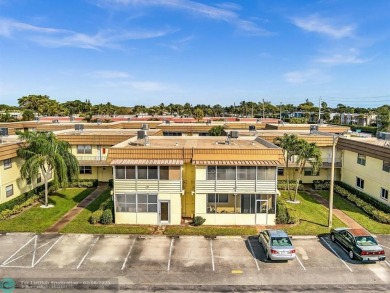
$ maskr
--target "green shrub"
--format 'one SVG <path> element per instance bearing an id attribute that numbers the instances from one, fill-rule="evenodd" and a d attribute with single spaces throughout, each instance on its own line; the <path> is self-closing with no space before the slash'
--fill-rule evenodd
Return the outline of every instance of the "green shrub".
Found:
<path id="1" fill-rule="evenodd" d="M 296 212 L 293 210 L 287 207 L 286 203 L 282 200 L 278 200 L 277 203 L 276 223 L 279 224 L 292 224 L 299 223 L 300 219 Z"/>
<path id="2" fill-rule="evenodd" d="M 102 214 L 103 216 L 103 210 L 102 210 L 99 209 L 92 213 L 92 214 L 89 220 L 90 223 L 93 224 L 99 223 L 101 220 Z"/>
<path id="3" fill-rule="evenodd" d="M 8 209 L 6 209 L 0 212 L 0 220 L 4 220 L 8 218 L 12 215 L 12 211 Z"/>
<path id="4" fill-rule="evenodd" d="M 109 179 L 108 184 L 109 187 L 112 188 L 113 188 L 113 179 Z"/>
<path id="5" fill-rule="evenodd" d="M 97 187 L 98 185 L 98 180 L 96 179 L 84 179 L 82 180 L 74 181 L 69 183 L 68 186 L 69 187 L 75 187 L 86 188 Z"/>
<path id="6" fill-rule="evenodd" d="M 193 221 L 193 225 L 196 226 L 201 226 L 206 220 L 206 219 L 200 216 L 195 216 L 197 217 L 194 217 Z"/>
<path id="7" fill-rule="evenodd" d="M 114 223 L 113 222 L 113 217 L 112 210 L 108 209 L 105 209 L 103 213 L 100 220 L 100 223 L 105 225 L 110 224 Z"/>
<path id="8" fill-rule="evenodd" d="M 335 185 L 339 186 L 353 194 L 357 197 L 370 204 L 376 208 L 387 213 L 390 213 L 390 206 L 387 205 L 383 203 L 369 195 L 345 183 L 341 182 L 337 182 Z"/>
<path id="9" fill-rule="evenodd" d="M 362 199 L 357 197 L 358 196 L 350 192 L 342 187 L 338 185 L 336 185 L 334 189 L 335 192 L 341 196 L 346 198 L 360 208 L 370 216 L 377 221 L 383 223 L 390 224 L 390 214 L 378 209 L 369 203 L 368 203 Z"/>
<path id="10" fill-rule="evenodd" d="M 328 180 L 313 180 L 313 189 L 318 190 L 329 190 L 330 188 L 330 181 Z"/>
<path id="11" fill-rule="evenodd" d="M 31 198 L 34 198 L 34 202 L 38 200 L 39 198 L 38 194 L 43 191 L 44 193 L 44 186 L 40 186 L 30 191 L 26 192 L 11 200 L 4 203 L 0 204 L 0 212 L 7 209 L 12 210 L 15 205 L 21 205 L 26 201 Z M 49 186 L 50 188 L 51 184 L 49 181 Z"/>
<path id="12" fill-rule="evenodd" d="M 287 181 L 283 180 L 279 180 L 277 184 L 277 188 L 280 190 L 287 190 Z M 291 191 L 296 189 L 296 181 L 294 180 L 295 181 L 290 181 L 289 186 Z M 304 190 L 304 186 L 300 183 L 298 187 L 298 190 Z"/>

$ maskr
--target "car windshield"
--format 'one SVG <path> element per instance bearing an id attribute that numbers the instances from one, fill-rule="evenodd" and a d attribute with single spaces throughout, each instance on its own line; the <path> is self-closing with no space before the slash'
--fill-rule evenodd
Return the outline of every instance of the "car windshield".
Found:
<path id="1" fill-rule="evenodd" d="M 357 236 L 356 238 L 356 242 L 358 246 L 369 246 L 378 245 L 378 244 L 375 239 L 371 236 Z"/>
<path id="2" fill-rule="evenodd" d="M 275 246 L 292 246 L 292 244 L 289 238 L 287 237 L 273 237 L 271 241 L 272 241 L 272 245 Z"/>

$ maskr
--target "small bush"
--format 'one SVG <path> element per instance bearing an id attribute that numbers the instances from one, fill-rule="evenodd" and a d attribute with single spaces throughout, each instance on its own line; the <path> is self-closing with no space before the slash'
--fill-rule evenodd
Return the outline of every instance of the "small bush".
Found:
<path id="1" fill-rule="evenodd" d="M 97 211 L 96 209 L 96 211 L 92 213 L 91 217 L 89 218 L 89 222 L 92 224 L 96 224 L 100 222 L 101 220 L 101 218 L 103 214 L 103 210 L 98 209 Z"/>
<path id="2" fill-rule="evenodd" d="M 85 180 L 81 180 L 70 182 L 68 185 L 68 187 L 73 187 L 86 188 L 97 187 L 98 185 L 98 180 L 96 179 L 83 179 Z"/>
<path id="3" fill-rule="evenodd" d="M 313 180 L 313 189 L 318 190 L 329 190 L 330 188 L 330 181 L 328 180 Z"/>
<path id="4" fill-rule="evenodd" d="M 200 216 L 195 216 L 197 217 L 194 217 L 193 221 L 193 225 L 196 226 L 201 226 L 206 220 L 206 219 Z"/>
<path id="5" fill-rule="evenodd" d="M 300 219 L 299 217 L 294 210 L 288 208 L 286 204 L 283 200 L 278 200 L 277 204 L 276 223 L 279 224 L 294 224 L 299 223 Z"/>
<path id="6" fill-rule="evenodd" d="M 105 225 L 110 224 L 114 223 L 113 222 L 113 217 L 112 210 L 108 209 L 105 209 L 103 213 L 100 220 L 100 223 Z"/>
<path id="7" fill-rule="evenodd" d="M 282 181 L 278 181 L 277 186 L 278 189 L 281 190 L 287 190 L 287 181 L 281 180 Z M 295 181 L 290 181 L 289 186 L 291 191 L 296 189 L 296 181 L 294 180 Z M 298 190 L 304 190 L 304 186 L 300 183 L 298 187 Z"/>
<path id="8" fill-rule="evenodd" d="M 4 220 L 8 218 L 12 215 L 12 211 L 8 209 L 6 209 L 0 212 L 0 220 Z"/>

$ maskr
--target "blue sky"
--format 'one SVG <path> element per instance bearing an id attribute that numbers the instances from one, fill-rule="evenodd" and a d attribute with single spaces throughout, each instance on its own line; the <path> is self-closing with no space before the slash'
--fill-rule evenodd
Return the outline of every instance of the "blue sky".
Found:
<path id="1" fill-rule="evenodd" d="M 244 100 L 258 102 L 264 99 L 274 104 L 287 103 L 299 104 L 308 99 L 317 104 L 320 98 L 332 107 L 340 103 L 353 106 L 376 107 L 390 102 L 390 0 L 321 0 L 317 1 L 269 0 L 220 1 L 159 0 L 0 0 L 0 104 L 17 105 L 17 98 L 31 94 L 47 95 L 59 101 L 90 99 L 93 104 L 110 102 L 116 105 L 132 106 L 139 104 L 148 105 L 178 103 L 230 105 Z"/>

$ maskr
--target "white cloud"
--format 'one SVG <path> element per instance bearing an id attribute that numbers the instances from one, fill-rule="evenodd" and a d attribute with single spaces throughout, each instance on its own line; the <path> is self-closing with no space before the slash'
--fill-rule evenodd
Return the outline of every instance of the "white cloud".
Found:
<path id="1" fill-rule="evenodd" d="M 341 53 L 337 53 L 330 55 L 321 57 L 316 59 L 315 61 L 319 63 L 323 63 L 324 64 L 333 66 L 347 64 L 359 64 L 363 63 L 368 62 L 368 60 L 360 58 L 358 50 L 354 49 L 355 48 L 351 48 L 346 52 Z"/>
<path id="2" fill-rule="evenodd" d="M 143 7 L 157 6 L 184 11 L 202 17 L 225 22 L 236 26 L 239 30 L 252 35 L 268 35 L 271 33 L 265 29 L 260 27 L 256 23 L 241 18 L 237 12 L 240 8 L 240 5 L 229 3 L 223 3 L 222 5 L 214 6 L 187 0 L 99 0 L 99 6 L 107 6 L 117 8 L 121 8 L 125 6 L 134 7 L 142 6 Z"/>
<path id="3" fill-rule="evenodd" d="M 309 32 L 313 32 L 323 34 L 333 38 L 339 39 L 341 38 L 350 37 L 353 35 L 355 28 L 353 25 L 338 26 L 328 19 L 321 18 L 317 15 L 312 15 L 305 18 L 293 18 L 292 21 L 295 25 L 304 30 Z"/>
<path id="4" fill-rule="evenodd" d="M 288 72 L 283 75 L 284 79 L 289 83 L 299 84 L 308 83 L 314 83 L 319 84 L 327 82 L 330 80 L 330 77 L 328 76 L 323 72 L 317 69 L 312 68 L 300 71 L 294 71 Z"/>
<path id="5" fill-rule="evenodd" d="M 175 31 L 169 28 L 159 29 L 153 31 L 143 30 L 134 30 L 130 31 L 126 30 L 119 31 L 115 30 L 102 30 L 94 34 L 90 35 L 74 31 L 36 26 L 29 24 L 7 19 L 0 19 L 0 36 L 9 37 L 19 36 L 24 37 L 39 44 L 39 45 L 49 47 L 74 47 L 79 48 L 94 49 L 98 50 L 104 48 L 120 48 L 120 43 L 124 41 L 155 38 L 162 37 Z"/>

